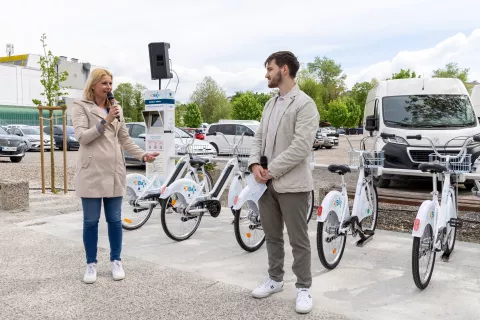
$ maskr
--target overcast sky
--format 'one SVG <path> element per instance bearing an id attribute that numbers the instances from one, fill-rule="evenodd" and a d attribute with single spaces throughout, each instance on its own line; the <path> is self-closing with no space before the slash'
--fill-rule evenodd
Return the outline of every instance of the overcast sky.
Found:
<path id="1" fill-rule="evenodd" d="M 350 88 L 357 81 L 369 80 L 373 77 L 383 79 L 403 68 L 410 68 L 429 78 L 433 69 L 443 67 L 447 62 L 456 61 L 462 67 L 470 68 L 470 80 L 480 80 L 480 0 L 388 0 L 286 1 L 242 0 L 238 1 L 220 0 L 175 0 L 99 1 L 83 0 L 72 6 L 69 1 L 43 0 L 22 0 L 21 7 L 15 6 L 9 10 L 5 6 L 0 23 L 0 55 L 4 56 L 6 43 L 14 43 L 16 54 L 43 52 L 39 38 L 43 32 L 47 33 L 49 47 L 55 55 L 71 57 L 109 68 L 114 74 L 114 84 L 127 81 L 142 83 L 150 89 L 156 89 L 159 82 L 151 80 L 148 51 L 148 42 L 169 42 L 171 47 L 169 52 L 173 67 L 180 79 L 176 99 L 186 103 L 198 83 L 206 76 L 212 76 L 230 95 L 239 90 L 268 91 L 263 63 L 270 53 L 280 50 L 291 50 L 302 63 L 312 62 L 315 56 L 328 56 L 341 64 L 347 76 L 347 84 Z M 168 87 L 175 90 L 176 76 Z"/>

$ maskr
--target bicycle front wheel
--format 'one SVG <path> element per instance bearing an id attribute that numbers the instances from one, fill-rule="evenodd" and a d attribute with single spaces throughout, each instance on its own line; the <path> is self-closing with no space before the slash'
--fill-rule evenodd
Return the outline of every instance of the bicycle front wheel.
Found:
<path id="1" fill-rule="evenodd" d="M 416 286 L 420 289 L 425 289 L 428 285 L 432 276 L 435 262 L 436 253 L 433 247 L 433 232 L 432 228 L 429 223 L 425 228 L 422 237 L 414 237 L 413 245 L 412 250 L 412 268 L 413 278 Z"/>
<path id="2" fill-rule="evenodd" d="M 369 205 L 370 214 L 364 217 L 361 222 L 361 226 L 364 231 L 367 230 L 375 231 L 377 223 L 378 213 L 378 195 L 377 190 L 375 186 L 371 180 L 368 186 L 369 187 L 365 186 L 365 191 Z"/>
<path id="3" fill-rule="evenodd" d="M 248 201 L 238 210 L 232 210 L 234 215 L 234 228 L 236 240 L 242 249 L 249 252 L 253 252 L 259 249 L 265 241 L 265 235 L 261 225 L 259 211 L 257 205 L 252 201 Z"/>
<path id="4" fill-rule="evenodd" d="M 450 255 L 453 251 L 455 245 L 457 228 L 455 226 L 451 226 L 449 222 L 447 220 L 446 231 L 446 240 L 447 244 L 446 249 L 444 253 L 444 256 L 449 257 Z M 447 201 L 447 208 L 449 209 L 451 218 L 457 218 L 457 213 L 456 206 L 454 202 L 454 198 L 453 191 L 452 189 L 449 194 L 449 197 Z"/>
<path id="5" fill-rule="evenodd" d="M 137 197 L 134 191 L 131 187 L 127 187 L 126 194 L 123 198 L 122 205 L 122 211 L 121 216 L 122 228 L 126 230 L 134 230 L 139 228 L 147 222 L 156 206 L 155 204 L 144 205 L 143 206 L 141 202 L 137 203 L 134 202 Z"/>
<path id="6" fill-rule="evenodd" d="M 201 171 L 197 173 L 198 177 L 198 180 L 201 184 L 204 180 L 205 182 L 205 188 L 204 192 L 207 193 L 211 191 L 213 186 L 213 180 L 209 172 L 207 171 L 205 171 L 205 175 L 203 175 L 203 171 L 202 173 Z M 192 181 L 197 181 L 194 176 L 194 173 L 190 171 L 190 172 L 187 173 L 189 179 L 194 180 Z"/>
<path id="7" fill-rule="evenodd" d="M 187 204 L 181 193 L 174 193 L 162 202 L 161 213 L 161 221 L 162 227 L 166 235 L 173 240 L 178 241 L 182 241 L 191 237 L 197 229 L 201 221 L 202 214 L 196 215 L 189 214 L 184 212 Z"/>

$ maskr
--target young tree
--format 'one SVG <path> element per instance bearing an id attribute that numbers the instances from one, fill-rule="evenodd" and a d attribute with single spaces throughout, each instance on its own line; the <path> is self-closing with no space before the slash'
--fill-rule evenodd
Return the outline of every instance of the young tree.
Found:
<path id="1" fill-rule="evenodd" d="M 197 85 L 196 89 L 191 96 L 191 101 L 197 104 L 200 109 L 202 117 L 206 122 L 211 123 L 218 121 L 221 118 L 229 118 L 231 113 L 231 107 L 226 97 L 225 91 L 210 77 L 205 77 L 202 82 Z"/>
<path id="2" fill-rule="evenodd" d="M 199 107 L 194 103 L 188 103 L 186 107 L 186 111 L 184 116 L 183 118 L 183 122 L 186 127 L 193 128 L 197 128 L 201 125 L 202 121 L 202 119 Z"/>
<path id="3" fill-rule="evenodd" d="M 68 72 L 64 71 L 58 74 L 59 57 L 53 55 L 50 50 L 46 51 L 47 44 L 46 43 L 47 36 L 45 33 L 41 36 L 40 40 L 42 44 L 44 52 L 44 56 L 41 56 L 39 62 L 42 73 L 40 81 L 45 91 L 39 94 L 45 98 L 43 102 L 44 106 L 54 106 L 58 103 L 58 99 L 62 96 L 66 96 L 69 94 L 64 89 L 68 88 L 61 86 L 61 83 L 68 79 Z M 50 148 L 51 164 L 51 193 L 57 193 L 55 186 L 55 175 L 54 152 L 54 147 Z M 50 120 L 50 141 L 55 141 L 54 139 L 53 128 L 54 122 Z M 42 101 L 36 99 L 32 99 L 33 103 L 38 106 L 42 106 Z M 53 119 L 53 111 L 49 110 L 50 119 Z M 43 111 L 40 111 L 40 116 L 43 116 Z"/>
<path id="4" fill-rule="evenodd" d="M 347 97 L 343 99 L 348 111 L 348 115 L 347 119 L 344 124 L 345 127 L 350 128 L 356 128 L 361 120 L 360 118 L 362 113 L 361 107 L 357 104 L 353 98 Z"/>
<path id="5" fill-rule="evenodd" d="M 337 63 L 332 59 L 325 57 L 321 58 L 319 57 L 315 57 L 314 62 L 307 64 L 309 70 L 322 85 L 325 91 L 325 94 L 323 98 L 323 104 L 326 105 L 331 101 L 336 99 L 340 94 L 344 92 L 345 86 L 346 75 L 344 74 L 340 64 Z"/>
<path id="6" fill-rule="evenodd" d="M 262 106 L 255 97 L 252 92 L 247 91 L 246 93 L 243 93 L 236 97 L 232 104 L 233 118 L 239 120 L 260 120 L 262 113 Z"/>
<path id="7" fill-rule="evenodd" d="M 345 103 L 341 98 L 337 98 L 337 99 L 330 102 L 328 106 L 328 110 L 327 119 L 333 127 L 337 128 L 341 127 L 345 124 L 348 119 L 348 111 L 347 107 Z"/>

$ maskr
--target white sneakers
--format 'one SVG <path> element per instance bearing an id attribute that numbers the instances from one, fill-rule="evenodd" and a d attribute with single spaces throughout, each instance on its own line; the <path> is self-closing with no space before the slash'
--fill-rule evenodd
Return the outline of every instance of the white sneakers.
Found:
<path id="1" fill-rule="evenodd" d="M 252 296 L 256 298 L 264 298 L 274 293 L 279 292 L 283 290 L 283 281 L 281 282 L 277 282 L 269 278 L 268 278 L 266 279 L 265 279 L 264 283 L 255 288 L 252 293 Z"/>
<path id="2" fill-rule="evenodd" d="M 95 263 L 89 263 L 91 264 L 87 264 L 86 270 L 83 281 L 87 284 L 91 284 L 95 282 L 96 282 L 97 276 L 97 264 Z M 122 280 L 125 278 L 125 274 L 121 261 L 116 260 L 112 262 L 112 276 L 114 281 Z"/>
<path id="3" fill-rule="evenodd" d="M 125 277 L 125 273 L 123 269 L 121 261 L 115 260 L 114 260 L 112 264 L 112 273 L 113 279 L 117 281 L 119 280 L 123 280 Z"/>
<path id="4" fill-rule="evenodd" d="M 255 298 L 264 298 L 274 293 L 282 291 L 284 283 L 283 282 L 277 282 L 267 277 L 264 282 L 252 291 L 252 296 Z M 295 309 L 297 313 L 303 314 L 308 313 L 312 310 L 313 304 L 309 289 L 307 288 L 297 288 L 296 308 Z"/>
<path id="5" fill-rule="evenodd" d="M 297 288 L 296 308 L 296 312 L 304 314 L 305 313 L 309 313 L 312 309 L 313 305 L 312 298 L 311 296 L 308 288 Z"/>
<path id="6" fill-rule="evenodd" d="M 87 264 L 86 271 L 84 277 L 84 282 L 87 284 L 91 284 L 95 282 L 97 277 L 97 273 L 96 268 L 97 267 L 96 263 L 89 263 L 91 264 Z"/>

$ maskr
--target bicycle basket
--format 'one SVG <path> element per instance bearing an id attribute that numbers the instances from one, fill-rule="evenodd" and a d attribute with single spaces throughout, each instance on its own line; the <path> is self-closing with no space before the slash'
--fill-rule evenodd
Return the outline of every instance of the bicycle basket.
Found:
<path id="1" fill-rule="evenodd" d="M 349 166 L 353 168 L 359 168 L 362 163 L 365 168 L 376 168 L 384 166 L 384 151 L 378 151 L 380 152 L 374 151 L 370 152 L 363 150 L 358 151 L 356 150 L 351 150 L 348 152 L 349 156 Z"/>
<path id="2" fill-rule="evenodd" d="M 238 163 L 240 171 L 244 171 L 247 169 L 248 165 L 248 161 L 250 154 L 250 148 L 240 147 L 234 148 L 232 147 L 228 149 L 228 151 L 227 156 L 232 157 L 237 157 L 239 161 Z"/>
<path id="3" fill-rule="evenodd" d="M 436 163 L 445 166 L 450 172 L 461 173 L 466 173 L 471 172 L 472 163 L 471 162 L 471 154 L 466 154 L 462 162 L 461 157 L 457 158 L 453 158 L 448 161 L 448 164 L 445 157 L 447 154 L 440 153 L 441 157 L 434 153 L 429 154 L 429 163 Z"/>

